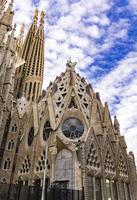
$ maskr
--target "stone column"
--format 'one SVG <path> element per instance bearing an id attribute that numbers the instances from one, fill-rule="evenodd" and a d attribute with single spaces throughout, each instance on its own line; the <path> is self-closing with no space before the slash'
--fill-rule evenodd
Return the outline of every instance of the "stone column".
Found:
<path id="1" fill-rule="evenodd" d="M 55 165 L 57 153 L 57 149 L 56 146 L 52 146 L 54 147 L 49 147 L 49 150 L 51 158 L 51 177 L 50 175 L 51 179 L 50 177 L 50 183 L 53 183 L 55 179 Z"/>
<path id="2" fill-rule="evenodd" d="M 133 152 L 129 152 L 130 157 L 129 157 L 128 161 L 128 165 L 129 171 L 128 169 L 129 173 L 130 189 L 131 199 L 136 200 L 137 200 L 137 175 L 136 171 L 135 160 Z"/>

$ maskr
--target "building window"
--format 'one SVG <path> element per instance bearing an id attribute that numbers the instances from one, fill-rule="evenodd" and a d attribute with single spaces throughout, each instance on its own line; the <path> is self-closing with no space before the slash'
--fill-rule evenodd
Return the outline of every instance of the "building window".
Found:
<path id="1" fill-rule="evenodd" d="M 125 197 L 125 193 L 124 182 L 121 182 L 120 186 L 121 184 L 121 189 L 124 199 L 125 200 L 126 198 Z"/>
<path id="2" fill-rule="evenodd" d="M 30 147 L 33 141 L 34 135 L 34 128 L 32 126 L 31 128 L 28 135 L 28 144 Z"/>
<path id="3" fill-rule="evenodd" d="M 12 140 L 10 140 L 8 144 L 8 150 L 13 150 L 14 146 L 14 141 Z"/>
<path id="4" fill-rule="evenodd" d="M 18 125 L 14 124 L 11 129 L 11 132 L 16 132 L 17 130 L 17 126 Z"/>
<path id="5" fill-rule="evenodd" d="M 107 195 L 107 199 L 110 200 L 112 200 L 111 195 L 111 184 L 110 180 L 107 179 L 106 182 Z"/>
<path id="6" fill-rule="evenodd" d="M 102 200 L 102 196 L 101 183 L 101 179 L 97 177 L 95 179 L 95 188 L 96 196 L 96 200 Z"/>
<path id="7" fill-rule="evenodd" d="M 107 199 L 110 200 L 117 200 L 118 199 L 117 195 L 117 191 L 116 182 L 114 180 L 110 180 L 106 179 L 106 183 L 107 193 Z"/>
<path id="8" fill-rule="evenodd" d="M 131 200 L 130 196 L 130 192 L 129 185 L 128 183 L 125 183 L 125 188 L 124 186 L 125 192 L 125 194 L 126 200 Z"/>
<path id="9" fill-rule="evenodd" d="M 111 186 L 112 190 L 113 200 L 117 200 L 118 198 L 117 192 L 117 188 L 116 181 L 112 180 L 111 182 Z"/>
<path id="10" fill-rule="evenodd" d="M 31 93 L 32 83 L 33 82 L 30 82 L 29 91 L 29 95 Z"/>
<path id="11" fill-rule="evenodd" d="M 43 129 L 43 138 L 46 142 L 47 140 L 48 139 L 50 134 L 52 131 L 51 124 L 50 126 L 50 121 L 49 120 L 47 121 L 46 122 Z"/>
<path id="12" fill-rule="evenodd" d="M 8 157 L 4 164 L 4 168 L 5 170 L 10 169 L 10 166 L 11 162 L 9 158 Z"/>
<path id="13" fill-rule="evenodd" d="M 78 119 L 74 117 L 72 117 L 67 119 L 63 122 L 62 127 L 62 131 L 65 136 L 71 139 L 75 139 L 81 137 L 83 135 L 84 131 L 84 126 L 82 122 Z"/>
<path id="14" fill-rule="evenodd" d="M 93 177 L 92 176 L 88 176 L 88 199 L 94 199 L 94 186 Z"/>

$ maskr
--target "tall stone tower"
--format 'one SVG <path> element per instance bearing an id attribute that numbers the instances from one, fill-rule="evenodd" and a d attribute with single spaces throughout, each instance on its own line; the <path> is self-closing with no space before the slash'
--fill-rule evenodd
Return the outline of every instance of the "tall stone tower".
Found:
<path id="1" fill-rule="evenodd" d="M 44 16 L 45 16 L 44 12 L 41 12 L 40 20 L 40 24 L 38 28 L 37 29 L 38 11 L 36 8 L 35 12 L 33 22 L 27 35 L 21 52 L 21 57 L 25 60 L 25 64 L 19 67 L 16 71 L 15 93 L 15 97 L 17 98 L 21 97 L 24 93 L 27 100 L 32 101 L 37 101 L 41 92 L 42 84 L 43 80 L 44 60 Z"/>
<path id="2" fill-rule="evenodd" d="M 6 134 L 4 137 L 4 133 L 6 133 L 8 128 L 9 127 L 5 124 L 8 124 L 10 120 L 10 114 L 12 106 L 13 89 L 14 79 L 14 68 L 16 60 L 16 56 L 15 52 L 16 46 L 16 38 L 14 37 L 15 27 L 16 26 L 12 27 L 12 22 L 14 13 L 12 9 L 13 5 L 13 4 L 12 0 L 6 11 L 5 11 L 0 19 L 0 155 L 3 150 L 5 142 L 4 142 L 6 138 Z M 2 5 L 4 5 L 4 1 L 2 1 Z"/>

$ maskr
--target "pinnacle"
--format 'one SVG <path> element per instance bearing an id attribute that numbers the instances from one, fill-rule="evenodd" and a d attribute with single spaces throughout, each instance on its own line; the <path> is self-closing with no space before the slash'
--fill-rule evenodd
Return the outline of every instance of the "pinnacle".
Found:
<path id="1" fill-rule="evenodd" d="M 75 67 L 77 63 L 78 62 L 72 62 L 71 59 L 71 57 L 68 61 L 67 59 L 67 65 L 66 63 L 67 68 L 72 69 L 70 70 L 75 71 Z"/>

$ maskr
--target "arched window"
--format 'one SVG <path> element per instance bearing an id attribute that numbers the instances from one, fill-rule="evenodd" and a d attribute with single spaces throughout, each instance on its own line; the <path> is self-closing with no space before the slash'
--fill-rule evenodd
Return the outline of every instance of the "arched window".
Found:
<path id="1" fill-rule="evenodd" d="M 11 129 L 11 132 L 16 132 L 17 130 L 17 126 L 18 125 L 14 124 Z"/>
<path id="2" fill-rule="evenodd" d="M 8 144 L 8 150 L 12 150 L 14 147 L 14 141 L 12 140 L 10 140 Z"/>
<path id="3" fill-rule="evenodd" d="M 34 135 L 34 127 L 31 127 L 31 128 L 28 135 L 28 144 L 30 147 L 33 141 Z"/>
<path id="4" fill-rule="evenodd" d="M 4 164 L 4 168 L 5 170 L 10 169 L 10 165 L 11 163 L 10 158 L 7 158 Z"/>
<path id="5" fill-rule="evenodd" d="M 47 140 L 48 139 L 50 134 L 52 131 L 51 124 L 50 126 L 50 122 L 51 121 L 47 120 L 44 126 L 43 131 L 43 138 L 46 142 Z"/>

